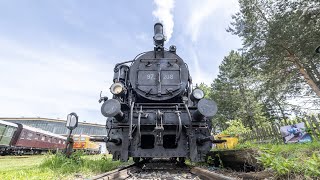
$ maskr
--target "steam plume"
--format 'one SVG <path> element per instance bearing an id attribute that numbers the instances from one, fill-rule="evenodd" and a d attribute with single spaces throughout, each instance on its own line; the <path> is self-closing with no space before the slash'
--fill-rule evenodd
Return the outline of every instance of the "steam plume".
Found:
<path id="1" fill-rule="evenodd" d="M 156 6 L 156 8 L 152 13 L 157 19 L 159 21 L 164 24 L 164 31 L 165 35 L 167 38 L 167 42 L 169 41 L 172 35 L 173 31 L 174 24 L 172 11 L 174 7 L 174 0 L 154 0 L 154 2 Z"/>

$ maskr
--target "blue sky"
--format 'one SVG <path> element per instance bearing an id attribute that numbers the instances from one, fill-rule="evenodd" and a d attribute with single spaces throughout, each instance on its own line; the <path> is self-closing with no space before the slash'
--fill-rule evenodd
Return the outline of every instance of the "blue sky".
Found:
<path id="1" fill-rule="evenodd" d="M 165 0 L 97 1 L 74 1 L 70 0 L 62 1 L 23 1 L 9 0 L 0 2 L 0 117 L 44 117 L 65 119 L 67 114 L 73 111 L 78 113 L 81 121 L 104 123 L 105 119 L 100 113 L 100 105 L 98 101 L 100 91 L 110 96 L 109 89 L 112 82 L 113 65 L 120 61 L 130 60 L 141 52 L 152 50 L 153 46 L 152 39 L 154 22 L 162 21 L 165 26 L 166 36 L 170 39 L 166 43 L 166 48 L 173 44 L 177 46 L 177 53 L 188 63 L 194 83 L 211 83 L 218 73 L 218 67 L 223 58 L 230 51 L 241 47 L 241 43 L 239 38 L 230 34 L 225 31 L 231 21 L 231 15 L 238 11 L 238 4 L 236 0 L 201 0 L 197 1 L 187 0 Z"/>

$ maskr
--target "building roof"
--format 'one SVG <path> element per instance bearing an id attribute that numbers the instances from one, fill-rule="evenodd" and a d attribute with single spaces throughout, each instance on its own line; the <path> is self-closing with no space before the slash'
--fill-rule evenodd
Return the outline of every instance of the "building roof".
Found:
<path id="1" fill-rule="evenodd" d="M 54 119 L 49 118 L 33 117 L 28 117 L 14 118 L 0 117 L 0 120 L 8 120 L 21 121 L 28 120 L 28 121 L 32 120 L 37 121 L 37 120 L 42 121 L 46 121 L 62 123 L 66 123 L 66 120 Z M 93 126 L 104 127 L 106 126 L 102 124 L 90 123 L 84 122 L 80 122 L 77 124 L 88 126 Z"/>

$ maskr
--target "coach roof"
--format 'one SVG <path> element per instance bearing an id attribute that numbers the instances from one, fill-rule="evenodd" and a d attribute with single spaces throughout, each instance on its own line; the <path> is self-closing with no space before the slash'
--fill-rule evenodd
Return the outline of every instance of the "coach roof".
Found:
<path id="1" fill-rule="evenodd" d="M 21 124 L 23 128 L 34 132 L 38 132 L 39 133 L 48 135 L 54 137 L 60 138 L 66 140 L 67 138 L 63 136 L 58 135 L 47 131 L 36 128 Z"/>
<path id="2" fill-rule="evenodd" d="M 14 123 L 0 120 L 0 124 L 4 124 L 5 125 L 14 127 L 18 127 L 18 125 Z"/>

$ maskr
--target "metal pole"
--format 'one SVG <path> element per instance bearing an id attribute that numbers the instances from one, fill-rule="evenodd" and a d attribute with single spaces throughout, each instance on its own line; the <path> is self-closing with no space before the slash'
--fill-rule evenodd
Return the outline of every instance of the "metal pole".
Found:
<path id="1" fill-rule="evenodd" d="M 70 157 L 71 154 L 73 149 L 73 140 L 71 136 L 72 132 L 72 130 L 70 130 L 68 135 L 67 138 L 66 146 L 65 151 L 65 155 L 68 157 Z"/>

